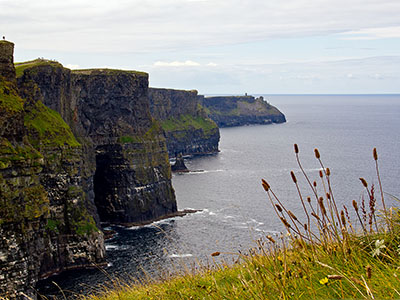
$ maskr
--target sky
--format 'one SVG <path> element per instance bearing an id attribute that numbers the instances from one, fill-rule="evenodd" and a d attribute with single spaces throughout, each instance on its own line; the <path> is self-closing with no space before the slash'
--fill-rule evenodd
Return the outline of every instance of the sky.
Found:
<path id="1" fill-rule="evenodd" d="M 400 0 L 182 0 L 0 0 L 0 35 L 15 43 L 15 62 L 22 62 L 40 57 L 56 60 L 71 69 L 94 68 L 110 68 L 145 71 L 149 73 L 150 86 L 180 89 L 196 89 L 201 94 L 341 94 L 400 93 Z"/>

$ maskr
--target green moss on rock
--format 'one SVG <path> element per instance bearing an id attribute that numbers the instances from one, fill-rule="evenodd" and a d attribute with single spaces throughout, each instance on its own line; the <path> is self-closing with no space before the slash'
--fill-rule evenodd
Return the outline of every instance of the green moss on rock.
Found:
<path id="1" fill-rule="evenodd" d="M 23 222 L 29 220 L 34 220 L 47 215 L 49 211 L 49 200 L 47 196 L 47 193 L 42 185 L 37 185 L 20 188 L 14 188 L 9 186 L 1 176 L 0 178 L 0 184 L 1 188 L 0 195 L 0 212 L 1 218 L 0 223 L 11 222 L 15 223 L 18 222 Z"/>
<path id="2" fill-rule="evenodd" d="M 58 113 L 48 108 L 40 101 L 39 101 L 30 106 L 24 118 L 24 123 L 29 132 L 29 140 L 34 147 L 39 147 L 40 145 L 49 146 L 65 146 L 78 147 L 80 145 L 72 133 L 71 129 L 64 121 Z"/>
<path id="3" fill-rule="evenodd" d="M 10 83 L 5 81 L 0 80 L 0 111 L 3 113 L 7 112 L 10 113 L 22 112 L 23 108 L 24 101 L 20 98 L 15 90 L 14 86 Z"/>
<path id="4" fill-rule="evenodd" d="M 191 129 L 200 129 L 204 131 L 205 136 L 211 135 L 217 128 L 215 122 L 208 118 L 200 117 L 202 116 L 195 117 L 191 115 L 187 114 L 186 115 L 182 115 L 178 118 L 168 119 L 162 122 L 162 127 L 164 131 L 169 132 L 181 131 L 182 132 Z"/>

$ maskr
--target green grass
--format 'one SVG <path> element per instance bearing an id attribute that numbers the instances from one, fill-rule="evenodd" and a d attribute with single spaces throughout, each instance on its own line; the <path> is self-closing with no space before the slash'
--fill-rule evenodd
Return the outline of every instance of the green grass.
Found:
<path id="1" fill-rule="evenodd" d="M 24 102 L 18 95 L 13 86 L 11 86 L 11 83 L 6 82 L 2 80 L 0 80 L 0 110 L 1 110 L 3 114 L 4 112 L 13 113 L 21 112 L 23 110 L 23 106 Z"/>
<path id="2" fill-rule="evenodd" d="M 110 75 L 129 74 L 134 74 L 139 76 L 143 76 L 147 77 L 149 73 L 133 70 L 126 70 L 114 69 L 101 68 L 97 69 L 84 69 L 72 70 L 73 73 L 86 75 L 99 74 Z"/>
<path id="3" fill-rule="evenodd" d="M 315 199 L 302 197 L 303 191 L 299 190 L 299 202 L 304 209 L 306 219 L 301 221 L 287 209 L 266 181 L 262 179 L 262 184 L 277 215 L 281 220 L 285 229 L 283 234 L 257 241 L 254 249 L 250 249 L 247 254 L 237 254 L 237 261 L 234 265 L 217 264 L 204 268 L 197 272 L 189 271 L 185 274 L 158 281 L 149 281 L 143 284 L 121 280 L 111 280 L 113 287 L 107 286 L 98 296 L 88 296 L 83 298 L 92 300 L 169 299 L 327 299 L 400 299 L 400 213 L 396 208 L 387 209 L 381 188 L 377 154 L 374 148 L 374 155 L 381 198 L 375 197 L 375 186 L 369 187 L 366 181 L 360 178 L 368 196 L 366 208 L 361 211 L 353 201 L 353 208 L 357 214 L 361 214 L 360 223 L 352 222 L 347 213 L 347 207 L 339 211 L 330 185 L 330 170 L 323 165 L 317 148 L 315 154 L 321 165 L 320 184 L 311 181 L 307 174 L 303 173 L 305 179 L 309 182 L 310 192 L 315 195 Z M 209 255 L 214 256 L 224 255 L 230 260 L 232 254 L 217 252 Z M 295 149 L 300 170 L 303 171 L 297 145 Z M 296 175 L 291 173 L 294 184 L 298 187 Z M 378 211 L 376 206 L 379 201 L 383 208 Z M 327 192 L 322 196 L 318 196 L 321 190 Z M 361 231 L 357 227 L 366 229 Z"/>
<path id="4" fill-rule="evenodd" d="M 47 65 L 58 67 L 62 67 L 63 66 L 59 63 L 58 62 L 44 59 L 35 59 L 35 60 L 24 62 L 19 62 L 14 64 L 16 72 L 16 76 L 17 78 L 21 77 L 24 73 L 25 70 L 30 68 Z"/>
<path id="5" fill-rule="evenodd" d="M 24 118 L 24 123 L 29 132 L 29 142 L 36 147 L 40 145 L 51 146 L 62 146 L 67 145 L 72 147 L 76 147 L 80 146 L 76 139 L 72 133 L 70 128 L 64 121 L 58 113 L 48 108 L 42 103 L 38 101 L 30 107 Z"/>
<path id="6" fill-rule="evenodd" d="M 181 131 L 185 131 L 191 129 L 199 129 L 203 130 L 204 134 L 207 136 L 213 133 L 217 126 L 214 121 L 208 118 L 202 117 L 195 117 L 191 115 L 187 114 L 188 115 L 182 115 L 178 118 L 168 119 L 162 122 L 161 125 L 164 131 L 168 132 Z"/>

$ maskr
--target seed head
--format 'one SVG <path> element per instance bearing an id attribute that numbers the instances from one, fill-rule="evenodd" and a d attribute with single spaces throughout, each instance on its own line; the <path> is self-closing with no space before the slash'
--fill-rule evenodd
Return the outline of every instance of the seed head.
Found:
<path id="1" fill-rule="evenodd" d="M 307 202 L 310 203 L 311 203 L 311 197 L 307 197 Z"/>
<path id="2" fill-rule="evenodd" d="M 344 276 L 338 275 L 327 275 L 327 278 L 330 280 L 341 280 L 343 277 Z"/>
<path id="3" fill-rule="evenodd" d="M 287 228 L 291 228 L 291 226 L 287 221 L 285 218 L 281 217 L 280 218 L 282 222 Z"/>
<path id="4" fill-rule="evenodd" d="M 326 215 L 326 210 L 323 202 L 323 198 L 321 196 L 318 200 L 319 205 L 321 209 L 322 214 L 325 215 Z"/>
<path id="5" fill-rule="evenodd" d="M 355 199 L 354 201 L 353 199 L 352 204 L 356 212 L 358 212 L 358 205 Z"/>
<path id="6" fill-rule="evenodd" d="M 268 240 L 269 240 L 273 243 L 277 242 L 272 238 L 273 237 L 269 235 L 267 236 Z"/>
<path id="7" fill-rule="evenodd" d="M 307 224 L 304 224 L 304 228 L 306 232 L 308 229 L 308 228 Z"/>
<path id="8" fill-rule="evenodd" d="M 299 152 L 298 145 L 296 144 L 294 144 L 294 150 L 297 155 Z"/>
<path id="9" fill-rule="evenodd" d="M 291 171 L 291 176 L 294 183 L 297 183 L 297 179 L 293 171 Z"/>
<path id="10" fill-rule="evenodd" d="M 280 205 L 279 204 L 275 204 L 276 207 L 279 212 L 282 212 L 283 211 Z"/>
<path id="11" fill-rule="evenodd" d="M 330 176 L 331 173 L 329 168 L 326 168 L 326 172 L 327 176 Z"/>
<path id="12" fill-rule="evenodd" d="M 321 178 L 323 178 L 323 173 L 321 169 L 319 172 L 320 179 Z"/>
<path id="13" fill-rule="evenodd" d="M 311 212 L 312 217 L 313 216 L 318 220 L 320 220 L 320 217 L 313 212 Z"/>
<path id="14" fill-rule="evenodd" d="M 371 279 L 372 275 L 372 267 L 369 265 L 367 265 L 366 268 L 366 274 L 368 279 Z"/>
<path id="15" fill-rule="evenodd" d="M 369 187 L 368 186 L 367 181 L 363 178 L 359 178 L 365 188 Z"/>
<path id="16" fill-rule="evenodd" d="M 263 179 L 262 180 L 262 185 L 265 191 L 266 191 L 267 193 L 270 188 L 269 184 Z"/>
<path id="17" fill-rule="evenodd" d="M 288 214 L 292 219 L 297 221 L 297 218 L 289 209 Z"/>
<path id="18" fill-rule="evenodd" d="M 314 149 L 315 155 L 315 157 L 318 159 L 320 159 L 320 154 L 317 148 Z"/>
<path id="19" fill-rule="evenodd" d="M 375 147 L 373 150 L 373 156 L 375 161 L 379 160 L 378 159 L 377 151 Z"/>
<path id="20" fill-rule="evenodd" d="M 217 251 L 217 252 L 212 253 L 211 256 L 215 257 L 220 255 L 221 253 Z"/>
<path id="21" fill-rule="evenodd" d="M 315 180 L 313 183 L 314 188 L 315 187 L 317 187 L 317 182 Z"/>
<path id="22" fill-rule="evenodd" d="M 341 220 L 343 225 L 346 225 L 346 220 L 345 215 L 343 210 L 341 210 L 340 217 L 341 215 Z"/>
<path id="23" fill-rule="evenodd" d="M 326 196 L 329 201 L 331 197 L 329 193 L 326 193 Z"/>

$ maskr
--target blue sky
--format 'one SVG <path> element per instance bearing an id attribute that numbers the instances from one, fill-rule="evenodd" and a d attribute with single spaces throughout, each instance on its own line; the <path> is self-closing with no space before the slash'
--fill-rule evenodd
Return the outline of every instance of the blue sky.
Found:
<path id="1" fill-rule="evenodd" d="M 213 0 L 95 0 L 44 1 L 40 0 L 0 0 L 0 34 L 15 43 L 15 61 L 25 61 L 40 57 L 57 60 L 68 68 L 95 68 L 102 67 L 140 70 L 150 73 L 150 86 L 183 89 L 196 89 L 203 94 L 284 93 L 400 93 L 400 0 L 263 0 L 231 1 Z"/>

